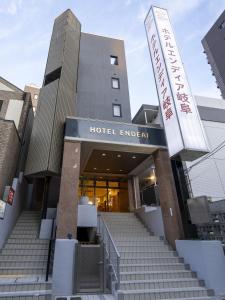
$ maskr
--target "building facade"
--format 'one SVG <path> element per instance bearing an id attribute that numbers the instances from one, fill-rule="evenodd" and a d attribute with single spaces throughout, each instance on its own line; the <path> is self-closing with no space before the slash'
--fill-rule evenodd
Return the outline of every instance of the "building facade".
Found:
<path id="1" fill-rule="evenodd" d="M 87 34 L 80 31 L 80 23 L 69 9 L 58 17 L 55 22 L 49 52 L 44 81 L 39 98 L 39 104 L 32 133 L 25 174 L 29 178 L 33 178 L 37 185 L 42 186 L 45 209 L 57 206 L 57 238 L 66 238 L 69 232 L 73 238 L 77 238 L 77 210 L 80 197 L 85 195 L 102 211 L 131 211 L 140 204 L 139 181 L 138 175 L 156 164 L 160 164 L 165 160 L 165 171 L 171 174 L 163 129 L 159 128 L 136 125 L 131 121 L 127 74 L 123 41 Z M 182 236 L 183 232 L 174 184 L 172 182 L 170 196 L 165 195 L 164 201 L 169 201 L 169 197 L 176 216 L 173 220 L 176 224 L 167 235 L 173 244 L 176 236 Z M 117 188 L 114 192 L 115 196 L 111 197 L 113 184 Z M 163 202 L 163 185 L 161 185 L 161 205 Z M 165 172 L 159 167 L 155 173 Z M 69 216 L 65 212 L 65 206 L 69 205 L 67 209 Z M 76 199 L 74 203 L 70 201 L 71 197 Z M 103 190 L 98 189 L 99 184 Z"/>
<path id="2" fill-rule="evenodd" d="M 31 101 L 30 94 L 23 91 L 1 77 L 0 78 L 0 145 L 1 143 L 0 152 L 0 197 L 2 200 L 5 186 L 7 185 L 11 186 L 13 178 L 20 172 L 24 171 L 27 152 L 29 144 L 29 137 L 31 133 L 33 121 L 32 105 Z"/>
<path id="3" fill-rule="evenodd" d="M 22 248 L 26 257 L 10 260 L 12 274 L 7 273 L 10 278 L 16 272 L 23 275 L 17 286 L 24 291 L 24 285 L 31 274 L 34 278 L 29 279 L 33 289 L 25 292 L 27 297 L 35 295 L 39 292 L 40 299 L 51 299 L 52 295 L 61 299 L 79 293 L 97 293 L 110 292 L 114 293 L 113 299 L 122 300 L 136 298 L 142 299 L 175 298 L 189 297 L 193 299 L 213 295 L 196 278 L 192 280 L 186 279 L 193 275 L 190 270 L 186 271 L 184 262 L 174 252 L 176 241 L 193 236 L 190 227 L 186 202 L 189 195 L 182 161 L 170 159 L 161 117 L 157 106 L 143 105 L 135 117 L 131 119 L 124 41 L 81 32 L 81 23 L 70 9 L 55 19 L 44 77 L 31 136 L 24 174 L 29 186 L 29 191 L 25 206 L 30 210 L 23 212 L 3 250 L 3 254 L 10 247 L 11 239 L 22 239 Z M 145 224 L 150 231 L 151 235 L 136 217 L 135 213 L 141 216 L 151 215 L 150 226 L 147 220 Z M 182 270 L 185 280 L 180 283 L 178 279 Z M 143 280 L 136 279 L 136 272 Z M 18 262 L 23 266 L 18 269 Z"/>
<path id="4" fill-rule="evenodd" d="M 215 76 L 216 80 L 217 87 L 220 89 L 223 99 L 225 99 L 225 70 L 224 57 L 225 47 L 224 43 L 225 21 L 225 11 L 223 11 L 223 12 L 217 20 L 210 29 L 203 39 L 202 42 L 208 61 L 211 66 L 213 76 Z"/>
<path id="5" fill-rule="evenodd" d="M 25 84 L 24 91 L 31 94 L 31 98 L 33 107 L 34 114 L 36 113 L 38 101 L 40 89 L 37 85 L 31 83 L 26 85 Z"/>
<path id="6" fill-rule="evenodd" d="M 209 153 L 201 158 L 193 161 L 194 162 L 183 162 L 188 187 L 190 196 L 195 197 L 206 196 L 213 201 L 221 200 L 225 198 L 224 189 L 225 191 L 224 170 L 224 159 L 225 155 L 224 144 L 224 133 L 225 107 L 223 99 L 209 98 L 201 96 L 195 96 L 195 98 L 204 129 L 206 134 L 210 149 Z M 158 106 L 143 105 L 133 119 L 133 123 L 145 124 L 145 125 L 149 124 L 157 126 L 163 126 L 160 113 Z"/>

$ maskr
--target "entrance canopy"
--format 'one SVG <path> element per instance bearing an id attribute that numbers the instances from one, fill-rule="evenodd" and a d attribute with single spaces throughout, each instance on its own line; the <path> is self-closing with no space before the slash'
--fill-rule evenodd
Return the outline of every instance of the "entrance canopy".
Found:
<path id="1" fill-rule="evenodd" d="M 147 159 L 148 159 L 150 155 L 158 149 L 167 148 L 163 129 L 133 124 L 95 120 L 80 118 L 67 118 L 66 121 L 65 136 L 65 140 L 74 141 L 81 141 L 81 161 L 80 168 L 81 174 L 91 174 L 91 173 L 108 175 L 113 174 L 120 177 L 126 174 L 128 174 Z"/>

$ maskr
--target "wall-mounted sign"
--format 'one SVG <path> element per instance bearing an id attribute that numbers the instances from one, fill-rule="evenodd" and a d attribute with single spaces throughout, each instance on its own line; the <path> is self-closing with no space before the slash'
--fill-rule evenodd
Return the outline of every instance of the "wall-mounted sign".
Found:
<path id="1" fill-rule="evenodd" d="M 127 124 L 105 121 L 87 119 L 77 118 L 67 118 L 66 120 L 65 139 L 73 139 L 86 141 L 101 142 L 110 142 L 116 144 L 124 144 L 143 145 L 151 147 L 166 147 L 166 142 L 164 132 L 164 130 L 160 128 L 153 128 L 145 126 L 140 126 L 133 124 Z"/>
<path id="2" fill-rule="evenodd" d="M 10 187 L 7 200 L 7 203 L 11 205 L 13 204 L 14 197 L 15 191 L 12 187 Z"/>
<path id="3" fill-rule="evenodd" d="M 3 200 L 4 201 L 8 203 L 10 205 L 14 204 L 13 203 L 13 202 L 15 191 L 11 186 L 6 186 L 4 191 Z"/>
<path id="4" fill-rule="evenodd" d="M 193 160 L 207 153 L 209 150 L 206 138 L 194 98 L 191 93 L 179 52 L 167 11 L 164 9 L 152 6 L 145 20 L 145 25 L 151 58 L 157 89 L 160 106 L 165 130 L 170 158 L 179 154 L 184 160 Z"/>
<path id="5" fill-rule="evenodd" d="M 6 203 L 2 200 L 0 200 L 0 219 L 4 219 L 5 210 L 6 208 Z"/>

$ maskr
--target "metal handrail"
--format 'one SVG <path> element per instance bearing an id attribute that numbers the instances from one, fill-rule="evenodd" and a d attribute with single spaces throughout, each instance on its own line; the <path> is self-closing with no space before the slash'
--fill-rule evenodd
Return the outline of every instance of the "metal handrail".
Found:
<path id="1" fill-rule="evenodd" d="M 53 246 L 55 239 L 55 235 L 56 231 L 54 230 L 55 226 L 55 219 L 52 219 L 51 238 L 50 236 L 48 251 L 47 265 L 46 272 L 46 276 L 45 281 L 47 282 L 48 280 L 50 268 L 50 264 L 52 259 L 52 254 Z"/>
<path id="2" fill-rule="evenodd" d="M 104 242 L 106 252 L 108 256 L 109 262 L 112 268 L 113 274 L 115 278 L 117 284 L 116 289 L 119 289 L 120 285 L 120 255 L 118 250 L 116 246 L 108 228 L 104 220 L 101 215 L 98 215 L 98 227 L 97 229 L 98 233 L 102 239 L 103 244 Z"/>

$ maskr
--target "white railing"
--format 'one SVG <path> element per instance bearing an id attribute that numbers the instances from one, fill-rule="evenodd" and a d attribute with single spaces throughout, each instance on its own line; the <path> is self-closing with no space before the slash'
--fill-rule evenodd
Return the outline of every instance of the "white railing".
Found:
<path id="1" fill-rule="evenodd" d="M 116 283 L 116 289 L 118 290 L 120 286 L 120 255 L 118 250 L 109 231 L 109 230 L 101 215 L 98 215 L 98 226 L 97 230 L 101 240 L 104 244 L 107 257 L 110 265 L 112 269 L 114 278 Z"/>

